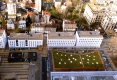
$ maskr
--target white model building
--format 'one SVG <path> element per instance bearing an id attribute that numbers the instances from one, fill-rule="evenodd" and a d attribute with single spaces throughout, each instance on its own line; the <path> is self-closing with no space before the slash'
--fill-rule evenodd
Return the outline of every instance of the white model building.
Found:
<path id="1" fill-rule="evenodd" d="M 7 8 L 8 14 L 8 18 L 13 18 L 15 21 L 16 17 L 16 3 L 10 2 L 12 3 L 7 3 Z"/>
<path id="2" fill-rule="evenodd" d="M 101 36 L 99 31 L 77 31 L 76 34 L 76 40 L 77 38 L 76 43 L 76 47 L 81 48 L 100 48 L 101 43 L 102 43 L 103 38 L 102 34 Z"/>
<path id="3" fill-rule="evenodd" d="M 115 12 L 111 11 L 110 12 L 106 12 L 105 14 L 105 18 L 104 16 L 103 19 L 101 23 L 102 28 L 105 30 L 114 30 L 115 27 L 117 22 L 117 13 L 114 11 Z"/>
<path id="4" fill-rule="evenodd" d="M 35 23 L 38 23 L 39 21 L 39 15 L 37 13 L 35 16 Z"/>
<path id="5" fill-rule="evenodd" d="M 65 4 L 63 4 L 60 9 L 61 14 L 62 13 L 65 13 L 66 9 L 67 8 Z"/>
<path id="6" fill-rule="evenodd" d="M 64 20 L 63 21 L 63 31 L 66 32 L 72 32 L 76 30 L 77 25 L 74 21 Z"/>
<path id="7" fill-rule="evenodd" d="M 26 29 L 26 20 L 21 20 L 20 19 L 18 28 L 20 28 L 24 30 Z"/>
<path id="8" fill-rule="evenodd" d="M 10 49 L 15 49 L 28 48 L 37 48 L 38 46 L 42 46 L 43 44 L 43 34 L 39 33 L 41 34 L 35 33 L 37 34 L 33 33 L 35 34 L 27 33 L 11 33 L 8 40 L 8 44 Z"/>
<path id="9" fill-rule="evenodd" d="M 7 35 L 5 31 L 6 30 L 0 30 L 0 48 L 5 48 L 6 47 L 7 39 Z"/>
<path id="10" fill-rule="evenodd" d="M 49 24 L 50 23 L 49 19 L 50 21 L 50 16 L 51 16 L 50 12 L 44 11 L 42 11 L 43 20 L 45 24 Z"/>
<path id="11" fill-rule="evenodd" d="M 7 22 L 7 29 L 15 29 L 15 24 L 13 20 L 11 19 L 10 18 Z"/>
<path id="12" fill-rule="evenodd" d="M 41 0 L 35 0 L 35 9 L 39 12 L 41 12 L 41 2 L 42 4 Z"/>
<path id="13" fill-rule="evenodd" d="M 53 26 L 49 24 L 49 25 L 37 23 L 33 23 L 35 24 L 32 24 L 31 31 L 31 33 L 45 33 L 56 32 L 56 26 Z"/>
<path id="14" fill-rule="evenodd" d="M 44 33 L 45 25 L 43 24 L 44 25 L 40 25 L 40 23 L 33 23 L 31 27 L 31 33 Z"/>
<path id="15" fill-rule="evenodd" d="M 115 25 L 117 21 L 117 16 L 116 12 L 117 14 L 117 9 L 115 8 L 117 8 L 114 4 L 110 5 L 103 6 L 98 4 L 96 4 L 88 3 L 86 6 L 84 13 L 84 16 L 86 20 L 88 23 L 89 24 L 96 22 L 100 22 L 103 29 L 106 30 L 113 30 L 115 27 Z"/>
<path id="16" fill-rule="evenodd" d="M 103 17 L 104 15 L 105 17 L 105 8 L 106 10 L 108 6 L 105 7 L 105 6 L 98 5 L 90 3 L 89 2 L 86 6 L 83 16 L 84 16 L 89 25 L 92 23 L 97 22 L 101 22 Z"/>
<path id="17" fill-rule="evenodd" d="M 54 5 L 57 10 L 60 9 L 62 0 L 54 0 Z"/>
<path id="18" fill-rule="evenodd" d="M 74 47 L 76 42 L 76 38 L 75 37 L 74 32 L 52 32 L 48 34 L 47 37 L 47 44 L 48 48 L 58 48 L 56 47 L 61 48 L 70 47 Z"/>

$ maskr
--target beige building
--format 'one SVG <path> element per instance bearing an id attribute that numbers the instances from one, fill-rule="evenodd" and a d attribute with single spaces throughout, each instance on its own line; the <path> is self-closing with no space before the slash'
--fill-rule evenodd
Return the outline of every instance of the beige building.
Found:
<path id="1" fill-rule="evenodd" d="M 114 29 L 117 22 L 117 14 L 110 11 L 111 12 L 105 12 L 105 17 L 103 17 L 103 19 L 101 23 L 101 27 L 102 26 L 104 30 L 113 30 Z"/>
<path id="2" fill-rule="evenodd" d="M 54 0 L 54 5 L 57 10 L 60 9 L 61 5 L 61 1 L 63 0 Z"/>
<path id="3" fill-rule="evenodd" d="M 12 2 L 8 3 L 7 4 L 7 8 L 8 14 L 8 18 L 11 18 L 15 20 L 16 18 L 16 3 Z"/>
<path id="4" fill-rule="evenodd" d="M 35 9 L 39 12 L 41 12 L 41 5 L 42 1 L 40 0 L 35 0 Z"/>
<path id="5" fill-rule="evenodd" d="M 39 23 L 34 23 L 33 25 L 32 23 L 31 32 L 32 33 L 45 33 L 56 32 L 56 26 L 52 25 L 41 24 Z"/>
<path id="6" fill-rule="evenodd" d="M 74 21 L 64 20 L 63 21 L 63 31 L 70 32 L 72 32 L 76 30 L 77 25 Z"/>
<path id="7" fill-rule="evenodd" d="M 101 4 L 101 2 L 99 6 L 99 3 L 97 4 L 88 3 L 86 6 L 83 16 L 84 16 L 89 25 L 95 22 L 97 22 L 101 23 L 102 28 L 105 30 L 113 30 L 115 27 L 115 25 L 117 21 L 117 13 L 116 15 L 117 11 L 116 6 L 112 4 L 106 5 L 106 6 Z"/>
<path id="8" fill-rule="evenodd" d="M 87 4 L 83 15 L 88 23 L 89 24 L 96 22 L 101 22 L 102 19 L 105 14 L 106 7 L 100 6 L 101 5 L 97 5 L 90 3 L 88 4 Z"/>

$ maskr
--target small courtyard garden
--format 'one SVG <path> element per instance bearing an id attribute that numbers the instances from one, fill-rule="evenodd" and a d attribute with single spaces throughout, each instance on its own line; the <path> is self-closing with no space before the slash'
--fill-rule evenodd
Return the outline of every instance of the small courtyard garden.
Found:
<path id="1" fill-rule="evenodd" d="M 99 53 L 97 52 L 99 51 L 89 52 L 91 53 L 79 54 L 72 54 L 59 51 L 54 50 L 52 51 L 53 55 L 52 53 L 53 57 L 53 62 L 54 68 L 98 68 L 96 69 L 100 68 L 104 68 L 103 61 L 102 61 Z"/>

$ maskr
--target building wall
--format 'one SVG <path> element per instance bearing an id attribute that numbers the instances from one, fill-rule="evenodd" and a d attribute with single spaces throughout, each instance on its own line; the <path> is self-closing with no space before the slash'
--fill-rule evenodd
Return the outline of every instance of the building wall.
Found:
<path id="1" fill-rule="evenodd" d="M 75 31 L 76 29 L 76 24 L 64 24 L 63 27 L 63 31 Z"/>
<path id="2" fill-rule="evenodd" d="M 101 42 L 102 44 L 102 39 L 98 38 L 79 38 L 77 42 L 77 45 L 75 46 L 79 47 L 83 48 L 81 47 L 86 48 L 84 47 L 88 48 L 86 47 L 91 48 L 89 47 L 93 48 L 92 47 L 96 48 L 94 47 L 99 48 L 100 48 Z"/>
<path id="3" fill-rule="evenodd" d="M 64 40 L 58 39 L 59 40 L 55 39 L 48 39 L 47 42 L 47 46 L 50 47 L 74 47 L 75 45 L 76 40 L 74 39 L 67 39 L 69 40 L 65 39 Z"/>
<path id="4" fill-rule="evenodd" d="M 16 3 L 8 3 L 7 6 L 8 14 L 16 14 Z"/>
<path id="5" fill-rule="evenodd" d="M 92 18 L 95 18 L 95 14 L 93 14 L 91 9 L 88 4 L 87 6 L 86 4 L 86 7 L 83 15 L 88 23 L 88 24 L 92 24 L 91 23 Z"/>
<path id="6" fill-rule="evenodd" d="M 31 33 L 38 33 L 42 32 L 43 33 L 44 32 L 44 28 L 42 27 L 32 27 L 31 29 Z"/>
<path id="7" fill-rule="evenodd" d="M 87 48 L 100 48 L 101 42 L 102 44 L 103 37 L 99 37 L 97 36 L 93 37 L 89 36 L 85 37 L 80 37 L 76 31 L 76 36 L 77 38 L 76 43 L 76 47 Z"/>
<path id="8" fill-rule="evenodd" d="M 63 31 L 67 31 L 71 32 L 75 31 L 77 26 L 75 25 L 77 25 L 74 21 L 64 20 L 63 21 L 63 26 L 62 24 L 63 28 Z"/>
<path id="9" fill-rule="evenodd" d="M 22 29 L 26 29 L 26 21 L 25 20 L 21 20 L 20 22 L 19 20 L 19 26 L 18 27 Z"/>
<path id="10" fill-rule="evenodd" d="M 0 38 L 0 48 L 5 48 L 7 41 L 7 36 L 5 30 L 4 31 L 1 37 Z"/>
<path id="11" fill-rule="evenodd" d="M 15 25 L 13 24 L 7 24 L 7 29 L 15 29 Z"/>
<path id="12" fill-rule="evenodd" d="M 104 16 L 103 19 L 101 23 L 102 28 L 105 30 L 113 30 L 115 28 L 117 21 L 117 16 L 109 15 L 108 12 L 105 14 L 105 18 Z"/>
<path id="13" fill-rule="evenodd" d="M 19 40 L 15 39 L 17 40 L 8 40 L 9 48 L 35 48 L 41 45 L 43 45 L 43 40 L 27 40 L 27 43 L 26 40 Z"/>
<path id="14" fill-rule="evenodd" d="M 41 12 L 41 0 L 35 0 L 35 7 L 38 12 Z"/>
<path id="15" fill-rule="evenodd" d="M 102 10 L 98 11 L 93 11 L 89 5 L 87 4 L 83 15 L 88 23 L 89 24 L 96 22 L 101 22 L 103 18 L 105 15 L 105 11 Z M 95 6 L 95 5 L 94 4 L 94 6 Z"/>
<path id="16" fill-rule="evenodd" d="M 61 2 L 55 2 L 54 4 L 56 9 L 58 9 L 56 10 L 60 9 L 61 6 Z"/>
<path id="17" fill-rule="evenodd" d="M 49 23 L 50 15 L 43 15 L 43 19 L 45 24 L 49 24 L 50 22 Z"/>

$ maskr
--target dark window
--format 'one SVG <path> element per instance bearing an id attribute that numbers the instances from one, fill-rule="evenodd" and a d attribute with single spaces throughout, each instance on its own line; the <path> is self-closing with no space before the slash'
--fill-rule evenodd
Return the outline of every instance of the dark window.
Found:
<path id="1" fill-rule="evenodd" d="M 16 40 L 16 46 L 18 46 L 18 40 Z"/>
<path id="2" fill-rule="evenodd" d="M 28 42 L 29 41 L 25 40 L 26 46 L 28 46 Z"/>

